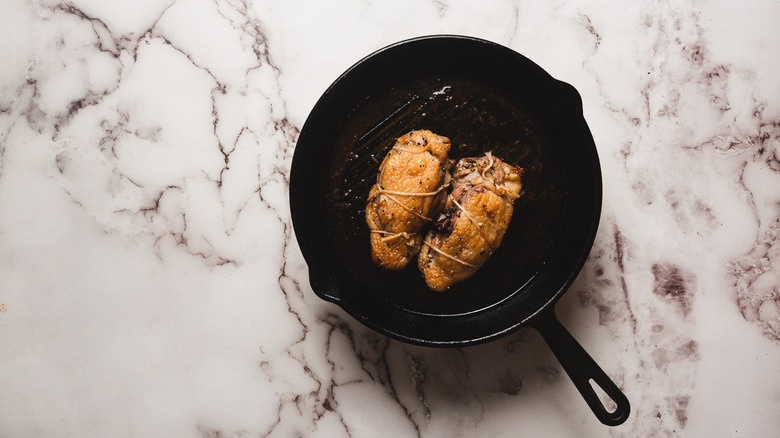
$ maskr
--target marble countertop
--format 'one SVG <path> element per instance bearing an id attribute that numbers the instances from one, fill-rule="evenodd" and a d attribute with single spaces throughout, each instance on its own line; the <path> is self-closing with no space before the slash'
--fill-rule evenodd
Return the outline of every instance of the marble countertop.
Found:
<path id="1" fill-rule="evenodd" d="M 768 437 L 780 434 L 780 44 L 780 3 L 768 0 L 699 2 L 480 2 L 433 0 L 421 2 L 194 0 L 99 1 L 8 0 L 0 17 L 0 359 L 0 436 L 318 437 L 671 436 Z M 373 332 L 312 292 L 290 221 L 287 178 L 298 133 L 314 103 L 336 77 L 364 55 L 401 39 L 436 33 L 472 35 L 510 47 L 578 89 L 600 156 L 605 185 L 600 229 L 586 266 L 557 307 L 558 317 L 627 395 L 633 407 L 627 423 L 610 429 L 597 421 L 537 332 L 526 328 L 494 342 L 466 348 L 433 349 L 403 344 Z"/>

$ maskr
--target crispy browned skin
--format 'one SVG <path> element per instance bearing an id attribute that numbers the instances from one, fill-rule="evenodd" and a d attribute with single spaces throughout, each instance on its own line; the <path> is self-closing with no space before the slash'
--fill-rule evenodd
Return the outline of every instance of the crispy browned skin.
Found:
<path id="1" fill-rule="evenodd" d="M 418 130 L 409 133 L 399 138 L 393 148 L 384 159 L 379 170 L 376 184 L 371 188 L 366 209 L 366 221 L 371 231 L 370 238 L 372 258 L 380 267 L 391 270 L 403 269 L 419 252 L 422 241 L 422 229 L 440 212 L 446 198 L 446 193 L 443 189 L 447 179 L 449 162 L 447 156 L 450 146 L 450 140 L 426 130 Z"/>
<path id="2" fill-rule="evenodd" d="M 418 259 L 418 266 L 425 278 L 426 284 L 435 291 L 445 291 L 453 285 L 470 277 L 484 264 L 501 243 L 513 212 L 513 202 L 520 194 L 522 169 L 504 162 L 489 153 L 482 157 L 461 159 L 454 167 L 452 177 L 453 191 L 447 199 L 445 208 L 426 237 Z"/>

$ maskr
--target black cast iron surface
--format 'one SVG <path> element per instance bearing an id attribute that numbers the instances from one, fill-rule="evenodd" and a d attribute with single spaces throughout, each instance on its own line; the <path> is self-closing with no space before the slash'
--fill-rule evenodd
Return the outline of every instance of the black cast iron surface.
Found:
<path id="1" fill-rule="evenodd" d="M 582 101 L 574 88 L 553 78 L 529 59 L 507 48 L 483 40 L 457 36 L 429 36 L 406 41 L 383 48 L 352 66 L 323 94 L 306 121 L 296 145 L 290 177 L 291 214 L 296 236 L 309 268 L 311 287 L 319 297 L 338 304 L 356 319 L 382 333 L 405 342 L 438 347 L 462 346 L 488 341 L 528 325 L 540 331 L 598 418 L 607 425 L 624 423 L 630 411 L 627 399 L 554 316 L 554 303 L 571 284 L 587 258 L 596 233 L 601 205 L 601 176 L 596 148 L 582 113 Z M 369 230 L 363 217 L 368 191 L 375 181 L 379 164 L 398 136 L 415 129 L 427 129 L 452 139 L 451 158 L 480 155 L 487 151 L 525 169 L 524 186 L 502 245 L 476 275 L 442 294 L 428 290 L 414 262 L 400 272 L 383 271 L 370 260 Z M 590 385 L 591 379 L 610 396 L 618 408 L 608 412 Z"/>

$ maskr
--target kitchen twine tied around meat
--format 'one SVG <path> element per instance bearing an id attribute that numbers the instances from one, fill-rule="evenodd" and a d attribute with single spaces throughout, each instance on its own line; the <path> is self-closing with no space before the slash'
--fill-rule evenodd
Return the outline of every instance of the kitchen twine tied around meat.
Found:
<path id="1" fill-rule="evenodd" d="M 506 189 L 504 185 L 496 184 L 487 174 L 490 169 L 496 164 L 491 152 L 486 152 L 485 157 L 488 161 L 488 165 L 479 173 L 482 178 L 481 184 L 497 195 L 506 199 L 511 203 L 520 196 L 514 195 Z M 483 224 L 475 219 L 456 199 L 452 198 L 452 202 L 460 211 L 477 229 L 480 236 L 488 246 L 492 253 L 496 248 L 485 235 Z M 446 252 L 425 240 L 423 243 L 436 252 L 449 259 L 468 267 L 475 268 L 479 267 L 460 259 Z"/>
<path id="2" fill-rule="evenodd" d="M 430 192 L 415 192 L 417 193 L 388 190 L 377 184 L 377 195 L 381 194 L 385 195 L 388 199 L 399 205 L 402 209 L 427 222 L 432 221 L 432 218 L 423 215 L 415 211 L 393 196 L 435 196 L 450 185 L 447 183 L 439 187 L 436 191 Z M 383 243 L 401 237 L 408 238 L 410 235 L 406 232 L 396 233 L 384 230 L 372 229 L 372 233 L 388 235 L 382 238 Z"/>
<path id="3" fill-rule="evenodd" d="M 432 218 L 423 215 L 410 208 L 394 196 L 401 196 L 422 197 L 435 196 L 442 191 L 449 187 L 449 180 L 434 191 L 430 192 L 406 192 L 390 190 L 384 188 L 378 181 L 377 186 L 376 196 L 381 195 L 385 195 L 385 197 L 398 205 L 403 209 L 420 219 L 426 222 L 432 221 Z M 372 229 L 370 233 L 381 234 L 387 236 L 381 238 L 382 243 L 400 238 L 408 239 L 411 235 L 407 232 L 396 233 L 384 230 Z M 394 145 L 392 149 L 411 154 L 417 154 L 427 152 L 427 149 L 420 151 L 414 151 L 402 146 Z M 380 176 L 384 171 L 384 162 L 380 169 Z"/>
<path id="4" fill-rule="evenodd" d="M 446 184 L 441 186 L 436 192 L 414 193 L 409 193 L 390 191 L 381 188 L 377 191 L 386 195 L 391 200 L 399 205 L 404 209 L 427 221 L 433 220 L 430 218 L 422 216 L 410 209 L 398 200 L 387 194 L 414 196 L 434 196 L 450 184 Z M 462 260 L 454 256 L 449 254 L 424 240 L 423 244 L 445 257 L 470 268 L 477 268 L 477 266 Z M 394 240 L 400 237 L 409 238 L 410 236 L 408 232 L 394 233 L 389 231 L 372 229 L 371 233 L 383 234 L 387 236 L 380 239 L 384 242 Z M 485 240 L 493 251 L 493 247 L 484 235 L 482 229 L 481 224 L 477 223 L 465 209 L 458 202 L 453 199 L 453 202 L 478 229 L 481 237 Z"/>
<path id="5" fill-rule="evenodd" d="M 436 191 L 430 192 L 418 192 L 414 193 L 388 190 L 384 188 L 378 182 L 377 187 L 378 187 L 377 194 L 383 194 L 389 199 L 397 204 L 406 211 L 425 221 L 432 221 L 432 218 L 424 216 L 415 211 L 404 204 L 392 195 L 401 196 L 434 196 L 450 186 L 449 181 L 439 187 Z M 490 190 L 500 196 L 506 198 L 512 203 L 518 196 L 509 196 L 510 192 L 506 191 L 503 185 L 496 184 L 487 176 L 487 172 L 494 166 L 495 162 L 491 152 L 486 152 L 486 157 L 488 160 L 488 164 L 480 173 L 484 182 L 491 182 L 490 186 L 484 185 Z M 476 221 L 473 217 L 458 201 L 453 198 L 452 201 L 461 212 L 478 230 L 480 237 L 487 243 L 492 253 L 495 249 L 486 236 L 483 230 L 483 224 Z M 425 240 L 424 244 L 439 254 L 455 262 L 471 268 L 477 268 L 479 267 L 460 259 L 446 252 Z M 384 242 L 390 241 L 402 237 L 406 239 L 410 237 L 410 234 L 406 232 L 396 233 L 384 230 L 372 229 L 370 233 L 382 234 L 387 236 L 380 239 Z M 391 149 L 395 149 L 409 153 L 422 153 L 415 151 L 411 151 L 401 146 L 395 146 Z"/>

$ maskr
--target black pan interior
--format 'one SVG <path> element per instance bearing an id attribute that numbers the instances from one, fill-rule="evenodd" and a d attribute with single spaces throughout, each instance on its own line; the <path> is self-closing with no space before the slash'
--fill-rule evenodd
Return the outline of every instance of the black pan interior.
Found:
<path id="1" fill-rule="evenodd" d="M 553 300 L 572 281 L 590 249 L 600 209 L 600 176 L 595 148 L 581 114 L 581 102 L 574 88 L 555 80 L 528 59 L 494 43 L 462 37 L 427 37 L 388 47 L 358 63 L 335 82 L 316 105 L 303 128 L 296 148 L 291 175 L 291 205 L 296 235 L 310 269 L 312 288 L 322 297 L 338 303 L 364 323 L 403 340 L 426 344 L 473 343 L 516 328 Z M 525 169 L 524 188 L 501 247 L 474 276 L 442 294 L 428 290 L 415 264 L 399 272 L 384 271 L 372 263 L 364 212 L 368 192 L 375 179 L 379 164 L 398 136 L 415 129 L 428 129 L 452 139 L 451 159 L 480 155 L 487 151 Z"/>
<path id="2" fill-rule="evenodd" d="M 550 152 L 549 141 L 522 103 L 512 99 L 507 91 L 461 74 L 446 71 L 424 70 L 396 83 L 384 84 L 360 103 L 348 117 L 341 121 L 340 134 L 329 167 L 327 221 L 326 225 L 331 243 L 353 277 L 378 297 L 410 311 L 434 314 L 457 314 L 477 311 L 500 302 L 530 280 L 541 268 L 551 249 L 562 224 L 564 191 L 565 187 L 561 163 Z M 413 129 L 426 129 L 449 137 L 452 143 L 450 158 L 455 159 L 483 154 L 488 151 L 510 163 L 520 165 L 525 169 L 523 194 L 516 203 L 516 210 L 502 246 L 475 275 L 444 293 L 434 292 L 427 288 L 416 265 L 412 263 L 399 273 L 380 269 L 371 261 L 364 212 L 368 191 L 376 181 L 379 164 L 398 137 Z"/>

